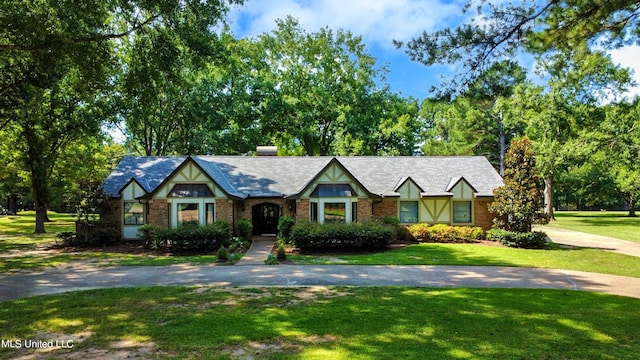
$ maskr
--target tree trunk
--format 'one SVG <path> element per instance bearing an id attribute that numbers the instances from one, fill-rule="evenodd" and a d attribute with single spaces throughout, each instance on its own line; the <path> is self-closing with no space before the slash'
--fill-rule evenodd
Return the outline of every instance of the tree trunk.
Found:
<path id="1" fill-rule="evenodd" d="M 46 233 L 45 227 L 45 223 L 47 219 L 46 207 L 43 203 L 41 199 L 41 186 L 38 180 L 34 174 L 32 174 L 32 180 L 31 178 L 32 188 L 32 195 L 35 209 L 36 213 L 35 220 L 35 226 L 34 233 L 37 234 Z"/>
<path id="2" fill-rule="evenodd" d="M 554 186 L 553 173 L 550 171 L 549 175 L 545 176 L 543 180 L 544 180 L 544 212 L 545 216 L 548 221 L 555 220 L 553 205 L 553 184 Z"/>
<path id="3" fill-rule="evenodd" d="M 503 119 L 503 115 L 501 111 L 499 114 L 499 135 L 500 157 L 500 175 L 504 177 L 505 169 L 505 163 L 506 143 L 506 135 L 504 130 Z"/>
<path id="4" fill-rule="evenodd" d="M 628 209 L 628 217 L 637 217 L 635 210 L 635 200 L 633 199 L 628 199 L 624 202 L 626 202 Z"/>

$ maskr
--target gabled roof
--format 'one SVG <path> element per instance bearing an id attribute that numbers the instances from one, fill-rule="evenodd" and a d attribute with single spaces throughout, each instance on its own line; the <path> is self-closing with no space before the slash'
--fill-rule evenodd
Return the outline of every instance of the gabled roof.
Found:
<path id="1" fill-rule="evenodd" d="M 372 195 L 383 196 L 398 196 L 398 188 L 409 179 L 420 188 L 423 196 L 451 196 L 451 188 L 463 178 L 473 188 L 477 196 L 493 196 L 493 190 L 502 185 L 502 179 L 485 157 L 476 156 L 428 157 L 256 157 L 234 156 L 177 156 L 175 157 L 125 157 L 104 182 L 104 189 L 106 193 L 117 197 L 125 184 L 134 178 L 148 194 L 153 192 L 190 158 L 229 196 L 235 198 L 258 197 L 295 197 L 317 180 L 321 173 L 332 164 L 339 166 L 360 186 Z"/>
<path id="2" fill-rule="evenodd" d="M 107 178 L 103 184 L 104 192 L 112 197 L 120 197 L 120 191 L 133 179 L 148 193 L 153 192 L 157 187 L 161 183 L 179 166 L 183 163 L 186 158 L 185 156 L 164 157 L 141 157 L 125 156 Z"/>
<path id="3" fill-rule="evenodd" d="M 380 196 L 372 193 L 358 180 L 338 159 L 334 157 L 318 172 L 301 188 L 295 193 L 288 194 L 287 197 L 293 198 L 297 198 L 302 193 L 318 179 L 330 166 L 335 165 L 342 169 L 354 182 L 366 191 L 367 191 L 369 196 Z"/>
<path id="4" fill-rule="evenodd" d="M 424 192 L 424 190 L 410 177 L 412 176 L 404 176 L 402 177 L 401 177 L 393 188 L 393 191 L 396 192 L 408 181 L 410 181 L 418 188 L 420 192 Z"/>
<path id="5" fill-rule="evenodd" d="M 457 186 L 460 181 L 464 181 L 471 187 L 474 192 L 478 192 L 477 191 L 470 182 L 465 179 L 464 176 L 455 176 L 457 177 L 452 177 L 449 182 L 449 184 L 446 188 L 446 191 L 450 192 L 451 191 L 452 191 L 455 186 Z"/>

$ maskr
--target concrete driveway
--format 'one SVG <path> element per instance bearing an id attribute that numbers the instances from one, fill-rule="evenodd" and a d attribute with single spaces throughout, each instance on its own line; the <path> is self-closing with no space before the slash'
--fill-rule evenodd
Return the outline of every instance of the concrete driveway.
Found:
<path id="1" fill-rule="evenodd" d="M 597 249 L 615 252 L 628 255 L 640 257 L 640 243 L 633 242 L 609 237 L 562 229 L 545 226 L 536 226 L 533 230 L 545 232 L 552 242 L 572 246 Z"/>
<path id="2" fill-rule="evenodd" d="M 563 289 L 570 291 L 592 291 L 640 298 L 640 278 L 609 275 L 575 271 L 505 267 L 459 266 L 379 266 L 333 265 L 312 266 L 306 265 L 262 265 L 273 247 L 275 239 L 259 239 L 235 266 L 215 265 L 197 265 L 99 267 L 83 265 L 32 272 L 0 275 L 0 301 L 9 300 L 32 296 L 98 288 L 177 285 L 182 286 L 389 286 L 531 288 Z M 573 246 L 590 247 L 640 256 L 640 244 L 565 230 L 544 227 L 537 229 L 547 232 L 552 241 Z"/>
<path id="3" fill-rule="evenodd" d="M 573 271 L 503 267 L 451 266 L 366 266 L 344 265 L 320 266 L 286 265 L 269 266 L 265 265 L 229 266 L 209 265 L 201 266 L 183 265 L 156 267 L 97 267 L 87 266 L 8 275 L 0 275 L 0 301 L 4 301 L 31 296 L 97 288 L 176 285 L 185 286 L 403 286 L 430 287 L 484 287 L 507 288 L 539 288 L 590 291 L 640 298 L 640 279 L 635 278 Z"/>

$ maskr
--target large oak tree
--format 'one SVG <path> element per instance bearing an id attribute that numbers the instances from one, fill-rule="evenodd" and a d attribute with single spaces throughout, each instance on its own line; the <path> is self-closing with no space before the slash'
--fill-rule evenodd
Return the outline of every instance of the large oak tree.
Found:
<path id="1" fill-rule="evenodd" d="M 35 233 L 43 233 L 49 194 L 49 181 L 53 167 L 62 148 L 77 139 L 97 133 L 106 115 L 100 101 L 105 90 L 112 87 L 117 45 L 124 39 L 162 26 L 189 44 L 197 44 L 222 17 L 230 3 L 241 3 L 243 0 L 213 1 L 185 0 L 168 0 L 60 1 L 8 0 L 3 2 L 0 18 L 0 81 L 0 130 L 7 129 L 15 134 L 15 146 L 21 150 L 23 167 L 30 173 L 32 195 L 36 211 Z"/>

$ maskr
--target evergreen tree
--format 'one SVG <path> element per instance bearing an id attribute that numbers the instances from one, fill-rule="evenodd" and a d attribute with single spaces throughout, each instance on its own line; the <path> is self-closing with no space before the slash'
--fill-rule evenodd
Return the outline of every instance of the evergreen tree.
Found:
<path id="1" fill-rule="evenodd" d="M 525 232 L 530 232 L 533 222 L 539 218 L 542 205 L 541 189 L 536 171 L 536 162 L 534 154 L 531 148 L 531 141 L 525 137 L 514 141 L 513 140 L 505 158 L 505 168 L 504 185 L 494 191 L 495 199 L 488 209 L 497 216 L 495 225 L 508 231 Z"/>

